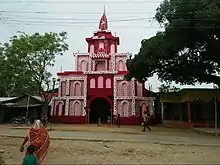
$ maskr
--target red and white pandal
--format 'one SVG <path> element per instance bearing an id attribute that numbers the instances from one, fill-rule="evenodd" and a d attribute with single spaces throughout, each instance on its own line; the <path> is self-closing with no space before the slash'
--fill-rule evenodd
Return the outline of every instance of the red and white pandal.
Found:
<path id="1" fill-rule="evenodd" d="M 140 124 L 140 119 L 142 115 L 143 111 L 149 111 L 152 115 L 154 112 L 154 97 L 148 97 L 143 83 L 138 83 L 134 78 L 130 81 L 125 81 L 123 76 L 127 74 L 126 61 L 131 54 L 129 53 L 118 53 L 119 37 L 113 36 L 111 32 L 108 29 L 108 24 L 106 15 L 104 11 L 99 24 L 99 28 L 92 37 L 86 38 L 88 45 L 88 53 L 74 53 L 75 61 L 75 71 L 66 71 L 56 74 L 58 75 L 59 83 L 58 97 L 54 97 L 52 101 L 51 120 L 58 123 L 76 123 L 80 124 L 89 123 L 89 115 L 91 115 L 91 103 L 98 98 L 106 99 L 106 104 L 109 104 L 110 108 L 109 110 L 112 112 L 111 119 L 119 113 L 121 117 L 121 124 L 126 124 L 135 125 Z"/>

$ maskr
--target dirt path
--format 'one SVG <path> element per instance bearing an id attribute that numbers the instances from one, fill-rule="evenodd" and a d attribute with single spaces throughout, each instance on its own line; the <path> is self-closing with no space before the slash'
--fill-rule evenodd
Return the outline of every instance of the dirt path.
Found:
<path id="1" fill-rule="evenodd" d="M 104 163 L 109 164 L 138 164 L 155 163 L 159 164 L 172 163 L 210 163 L 220 163 L 219 151 L 220 153 L 220 148 L 214 147 L 207 147 L 179 146 L 165 145 L 149 144 L 145 143 L 113 142 L 102 143 L 102 142 L 75 141 L 66 140 L 52 140 L 49 152 L 44 163 L 51 164 L 66 164 L 70 163 L 75 164 L 100 164 Z M 4 157 L 7 164 L 14 164 L 21 163 L 23 155 L 24 154 L 19 152 L 19 147 L 23 139 L 15 138 L 0 138 L 0 149 L 5 150 Z"/>

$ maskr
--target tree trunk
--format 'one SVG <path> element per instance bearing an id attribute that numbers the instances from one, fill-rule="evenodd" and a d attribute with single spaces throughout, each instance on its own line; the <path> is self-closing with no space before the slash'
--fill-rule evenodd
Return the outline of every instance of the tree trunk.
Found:
<path id="1" fill-rule="evenodd" d="M 41 119 L 43 119 L 45 114 L 47 115 L 48 113 L 48 106 L 49 102 L 47 100 L 43 102 L 41 114 Z"/>

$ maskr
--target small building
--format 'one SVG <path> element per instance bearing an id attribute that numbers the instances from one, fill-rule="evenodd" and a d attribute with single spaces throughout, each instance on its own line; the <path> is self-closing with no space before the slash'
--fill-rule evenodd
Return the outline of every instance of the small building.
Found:
<path id="1" fill-rule="evenodd" d="M 217 119 L 220 120 L 220 101 L 219 103 L 220 95 L 220 90 L 218 89 L 206 89 L 186 88 L 176 92 L 164 93 L 160 93 L 161 115 L 161 119 L 164 124 L 172 124 L 172 126 L 177 127 L 212 127 L 214 126 L 215 116 L 217 113 Z"/>
<path id="2" fill-rule="evenodd" d="M 42 114 L 42 102 L 43 102 L 41 97 L 35 96 L 25 95 L 25 94 L 19 97 L 1 97 L 0 100 L 0 123 L 6 123 L 11 122 L 11 119 L 15 117 L 19 118 L 28 116 L 26 117 L 29 119 L 33 119 L 40 118 Z"/>

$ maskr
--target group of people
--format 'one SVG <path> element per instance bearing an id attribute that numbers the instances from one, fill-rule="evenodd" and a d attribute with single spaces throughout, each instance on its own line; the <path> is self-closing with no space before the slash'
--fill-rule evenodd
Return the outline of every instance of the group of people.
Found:
<path id="1" fill-rule="evenodd" d="M 117 127 L 120 127 L 120 114 L 116 115 L 118 116 L 114 116 L 115 124 L 119 126 Z M 111 122 L 111 118 L 109 115 L 108 118 L 106 122 L 107 126 L 110 126 L 112 121 Z M 101 126 L 101 122 L 102 124 L 101 119 L 99 116 L 98 121 L 98 126 Z"/>
<path id="2" fill-rule="evenodd" d="M 25 152 L 25 157 L 24 157 L 22 165 L 41 165 L 43 161 L 47 154 L 47 152 L 49 148 L 50 142 L 50 138 L 46 128 L 45 127 L 43 123 L 39 120 L 35 120 L 33 127 L 30 128 L 27 133 L 21 146 L 20 145 L 20 150 L 21 152 Z M 27 143 L 28 146 L 26 150 L 24 150 L 24 147 Z"/>
<path id="3" fill-rule="evenodd" d="M 151 120 L 152 117 L 149 112 L 145 111 L 143 113 L 142 120 L 141 124 L 143 129 L 142 128 L 142 132 L 145 132 L 146 131 L 146 127 L 150 132 L 151 130 L 151 128 L 149 127 Z M 116 115 L 118 116 L 114 116 L 115 125 L 116 124 L 119 128 L 120 126 L 120 114 Z M 111 121 L 110 117 L 108 117 L 108 120 L 106 122 L 108 126 L 110 125 Z M 99 116 L 98 121 L 98 126 L 102 125 L 101 124 L 101 119 Z"/>

